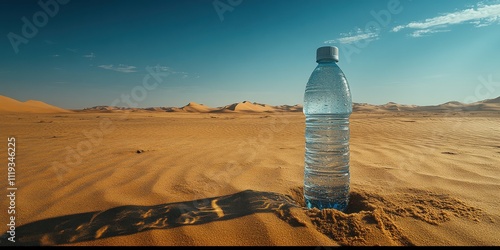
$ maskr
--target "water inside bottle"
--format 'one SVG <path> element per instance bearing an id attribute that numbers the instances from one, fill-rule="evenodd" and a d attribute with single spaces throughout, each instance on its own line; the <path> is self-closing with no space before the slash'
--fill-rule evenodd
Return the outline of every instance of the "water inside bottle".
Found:
<path id="1" fill-rule="evenodd" d="M 308 208 L 316 207 L 320 209 L 327 208 L 333 208 L 342 211 L 346 209 L 349 199 L 349 185 L 350 181 L 349 164 L 349 115 L 330 115 L 306 115 L 306 145 L 305 164 L 304 193 L 306 204 Z"/>

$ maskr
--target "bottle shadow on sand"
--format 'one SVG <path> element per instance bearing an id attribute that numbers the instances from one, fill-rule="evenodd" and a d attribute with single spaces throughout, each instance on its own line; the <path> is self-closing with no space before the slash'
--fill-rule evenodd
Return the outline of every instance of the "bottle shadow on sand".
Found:
<path id="1" fill-rule="evenodd" d="M 403 195 L 399 193 L 382 195 L 376 192 L 364 190 L 354 186 L 350 193 L 349 205 L 344 213 L 333 209 L 305 209 L 303 187 L 292 188 L 288 195 L 278 193 L 247 190 L 227 195 L 174 203 L 168 203 L 150 206 L 136 206 L 132 205 L 115 207 L 107 210 L 67 215 L 35 221 L 16 228 L 15 244 L 9 241 L 10 234 L 6 233 L 0 236 L 0 246 L 32 246 L 69 244 L 117 236 L 128 235 L 154 229 L 168 229 L 184 226 L 202 224 L 233 219 L 257 213 L 272 213 L 293 227 L 309 226 L 300 213 L 296 213 L 295 208 L 304 210 L 304 215 L 317 230 L 341 245 L 349 246 L 366 245 L 387 245 L 410 246 L 415 245 L 408 233 L 397 224 L 398 218 L 412 218 L 417 223 L 425 223 L 436 226 L 456 218 L 477 222 L 483 221 L 495 223 L 496 219 L 478 208 L 469 206 L 460 200 L 446 194 L 411 188 L 404 190 Z"/>
<path id="2" fill-rule="evenodd" d="M 234 194 L 183 202 L 162 204 L 151 206 L 120 206 L 106 210 L 75 214 L 45 219 L 29 223 L 16 228 L 16 243 L 8 241 L 9 234 L 0 235 L 0 245 L 4 246 L 15 245 L 53 245 L 73 243 L 123 235 L 128 235 L 152 229 L 166 229 L 189 225 L 195 225 L 224 220 L 232 219 L 255 213 L 274 212 L 279 216 L 290 212 L 290 208 L 301 206 L 290 197 L 282 194 L 250 190 L 246 190 Z M 302 226 L 302 224 L 292 221 L 288 222 L 293 226 Z"/>

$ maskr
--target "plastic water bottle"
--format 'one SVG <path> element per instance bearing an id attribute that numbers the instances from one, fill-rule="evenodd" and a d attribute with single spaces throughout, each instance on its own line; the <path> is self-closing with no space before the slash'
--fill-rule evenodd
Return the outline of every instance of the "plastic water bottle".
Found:
<path id="1" fill-rule="evenodd" d="M 312 73 L 309 79 L 305 90 L 303 110 L 306 118 L 305 143 L 304 199 L 308 208 L 331 208 L 344 211 L 349 203 L 350 178 L 350 160 L 349 141 L 350 137 L 349 118 L 352 112 L 352 100 L 348 82 L 343 72 L 336 63 L 339 61 L 338 48 L 333 46 L 317 48 L 317 66 Z"/>

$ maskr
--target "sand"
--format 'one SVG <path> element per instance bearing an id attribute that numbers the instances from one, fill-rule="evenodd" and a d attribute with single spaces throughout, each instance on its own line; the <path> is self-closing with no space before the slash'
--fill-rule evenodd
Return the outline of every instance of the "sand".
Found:
<path id="1" fill-rule="evenodd" d="M 304 115 L 300 112 L 266 113 L 227 112 L 206 113 L 192 112 L 166 112 L 159 110 L 136 112 L 4 113 L 0 122 L 0 135 L 6 147 L 8 137 L 16 137 L 16 245 L 124 246 L 132 245 L 193 246 L 289 246 L 338 246 L 410 245 L 425 246 L 477 246 L 500 245 L 500 135 L 500 113 L 495 112 L 355 112 L 351 120 L 351 202 L 345 213 L 334 210 L 304 209 L 302 196 L 304 149 Z M 1 182 L 0 224 L 7 225 L 9 204 L 5 182 Z M 7 166 L 7 155 L 2 147 L 0 165 Z M 203 105 L 191 103 L 192 109 L 207 110 Z M 9 245 L 8 241 L 2 236 L 0 245 Z M 244 103 L 243 109 L 255 108 Z M 5 167 L 3 173 L 6 180 L 7 171 Z"/>
<path id="2" fill-rule="evenodd" d="M 21 102 L 12 98 L 0 95 L 0 114 L 5 113 L 70 113 L 71 111 L 60 108 L 40 101 L 34 100 L 29 100 L 25 102 Z"/>

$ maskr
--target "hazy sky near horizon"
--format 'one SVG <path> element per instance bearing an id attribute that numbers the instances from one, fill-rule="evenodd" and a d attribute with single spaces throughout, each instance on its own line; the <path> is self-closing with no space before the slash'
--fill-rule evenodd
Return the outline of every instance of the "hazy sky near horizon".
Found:
<path id="1" fill-rule="evenodd" d="M 469 0 L 310 0 L 187 0 L 183 1 L 151 0 L 138 1 L 124 0 L 41 0 L 46 6 L 34 0 L 2 0 L 0 6 L 0 94 L 22 101 L 34 99 L 65 108 L 81 108 L 99 105 L 127 106 L 121 97 L 128 96 L 130 102 L 140 107 L 165 106 L 182 106 L 191 101 L 215 107 L 246 100 L 274 105 L 287 104 L 301 104 L 306 83 L 316 64 L 315 55 L 317 47 L 332 45 L 340 48 L 340 66 L 349 81 L 354 102 L 382 104 L 392 101 L 403 104 L 432 105 L 453 101 L 466 102 L 475 99 L 487 99 L 500 96 L 500 0 L 473 1 Z"/>

